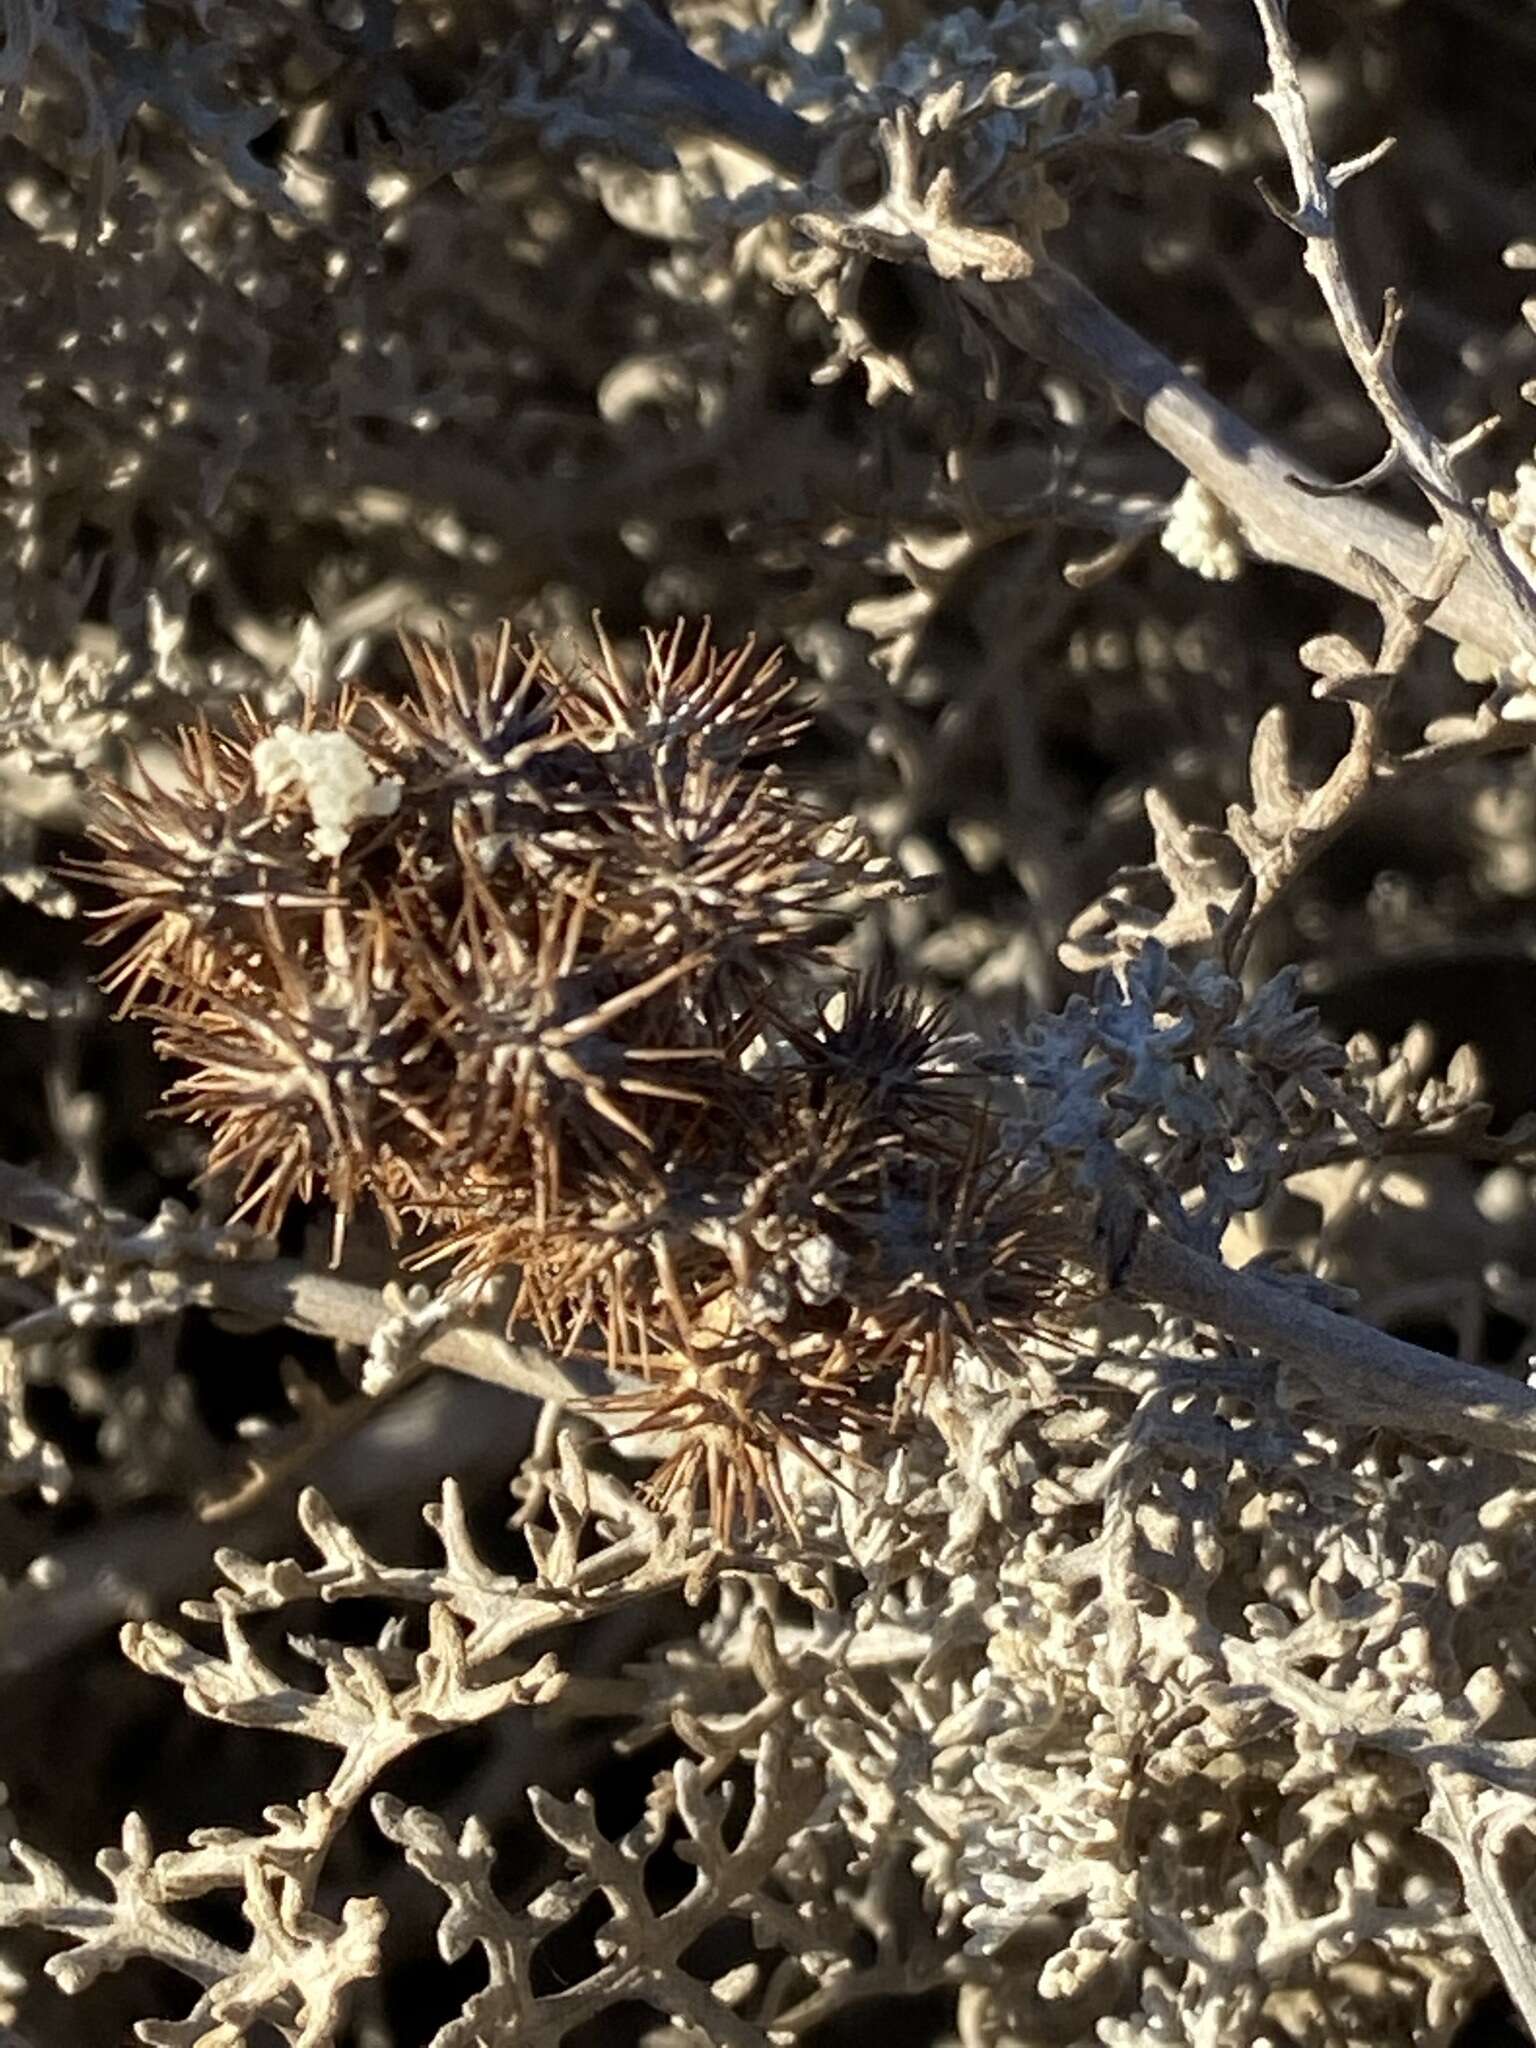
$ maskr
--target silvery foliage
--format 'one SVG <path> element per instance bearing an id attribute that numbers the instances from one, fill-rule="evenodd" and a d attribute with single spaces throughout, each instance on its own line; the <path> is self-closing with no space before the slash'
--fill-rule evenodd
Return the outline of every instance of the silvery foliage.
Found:
<path id="1" fill-rule="evenodd" d="M 519 1488 L 533 1572 L 505 1572 L 484 1559 L 453 1481 L 425 1512 L 438 1555 L 428 1564 L 388 1564 L 314 1491 L 300 1505 L 308 1553 L 267 1562 L 229 1549 L 212 1599 L 188 1603 L 189 1627 L 132 1622 L 123 1647 L 140 1670 L 180 1685 L 193 1712 L 238 1730 L 289 1733 L 334 1754 L 331 1772 L 256 1828 L 206 1827 L 159 1851 L 136 1815 L 99 1863 L 104 1893 L 23 1845 L 0 1891 L 0 1919 L 68 1938 L 47 1969 L 69 1991 L 143 1954 L 201 1987 L 185 2020 L 141 2024 L 146 2042 L 232 2041 L 258 2018 L 317 2048 L 388 1956 L 389 1909 L 372 1893 L 338 1900 L 327 1875 L 362 1810 L 443 1900 L 436 1940 L 445 1960 L 480 1954 L 486 1979 L 433 2048 L 500 2037 L 557 2044 L 572 2026 L 639 1996 L 682 2040 L 783 2043 L 873 1996 L 952 1988 L 966 2041 L 1218 2042 L 1446 2037 L 1519 1906 L 1514 1871 L 1536 1788 L 1525 1599 L 1536 1491 L 1512 1460 L 1414 1454 L 1405 1442 L 1354 1435 L 1297 1401 L 1284 1376 L 1156 1313 L 1107 1303 L 1099 1313 L 1007 1376 L 971 1359 L 885 1466 L 801 1477 L 802 1528 L 716 1555 L 694 1530 L 651 1513 L 590 1437 L 545 1432 Z M 1186 972 L 1155 955 L 998 1057 L 1018 1070 L 1022 1173 L 1053 1153 L 1098 1192 L 1163 1187 L 1162 1224 L 1203 1236 L 1303 1167 L 1318 1173 L 1389 1121 L 1385 1097 L 1340 1086 L 1334 1056 L 1284 977 L 1247 1004 L 1209 963 Z M 609 1833 L 587 1802 L 528 1791 L 528 1813 L 558 1873 L 535 1889 L 494 1855 L 487 1816 L 455 1822 L 379 1788 L 383 1773 L 439 1733 L 493 1723 L 581 1730 L 617 1715 L 632 1746 L 675 1744 L 632 1827 Z M 698 1617 L 616 1677 L 592 1672 L 579 1637 L 671 1591 L 698 1603 Z M 366 1598 L 397 1615 L 365 1649 L 305 1627 L 279 1655 L 274 1623 Z M 593 1900 L 602 1909 L 588 1958 L 552 1989 L 537 1956 Z M 178 1908 L 218 1891 L 235 1894 L 250 1932 L 241 1945 L 212 1940 Z M 708 1933 L 738 1920 L 751 1929 L 753 1958 L 712 1971 Z M 663 1849 L 691 1870 L 680 1898 L 657 1878 Z M 1203 1067 L 1216 1113 L 1192 1112 Z"/>
<path id="2" fill-rule="evenodd" d="M 1008 1381 L 972 1360 L 887 1468 L 804 1482 L 802 1530 L 720 1557 L 638 1499 L 625 1462 L 581 1427 L 542 1429 L 517 1486 L 529 1568 L 491 1563 L 452 1481 L 425 1510 L 433 1554 L 392 1565 L 315 1491 L 301 1498 L 302 1554 L 287 1535 L 219 1554 L 224 1583 L 185 1618 L 133 1620 L 125 1652 L 239 1745 L 299 1736 L 294 1800 L 160 1848 L 135 1814 L 90 1879 L 24 1842 L 0 1875 L 0 1923 L 52 1937 L 49 1977 L 70 1992 L 147 1957 L 194 1987 L 183 2017 L 139 2022 L 143 2041 L 230 2048 L 257 2027 L 321 2048 L 368 1998 L 410 1909 L 349 1886 L 346 1845 L 369 1823 L 432 1894 L 440 1955 L 481 1973 L 433 2048 L 548 2041 L 639 2000 L 660 2043 L 782 2044 L 880 1997 L 946 1990 L 963 2045 L 1446 2041 L 1491 1966 L 1529 2003 L 1526 1877 L 1536 1780 L 1529 1611 L 1535 1496 L 1526 1466 L 1345 1431 L 1282 1373 L 1158 1311 L 1111 1301 Z M 816 304 L 824 379 L 859 366 L 871 397 L 939 409 L 903 348 L 876 337 L 858 302 L 870 261 L 895 255 L 957 283 L 1017 276 L 1063 213 L 1052 171 L 1101 138 L 1128 147 L 1133 114 L 1105 62 L 1121 35 L 1184 26 L 1180 10 L 1137 0 L 963 12 L 931 25 L 870 5 L 676 7 L 698 47 L 827 131 L 826 177 L 794 187 L 659 141 L 616 40 L 593 70 L 516 50 L 479 111 L 435 117 L 362 64 L 359 119 L 376 153 L 350 186 L 318 144 L 275 169 L 251 147 L 268 119 L 129 4 L 6 7 L 3 82 L 46 168 L 57 145 L 110 156 L 134 122 L 159 141 L 141 181 L 90 190 L 51 170 L 12 181 L 5 231 L 29 280 L 6 422 L 13 527 L 5 602 L 27 646 L 67 644 L 97 596 L 114 630 L 59 666 L 8 650 L 0 700 L 9 770 L 5 888 L 71 914 L 31 843 L 80 770 L 155 698 L 288 690 L 297 663 L 377 631 L 383 585 L 331 583 L 331 620 L 274 630 L 231 574 L 253 493 L 276 476 L 290 545 L 334 521 L 400 600 L 505 582 L 550 534 L 572 547 L 612 510 L 555 485 L 527 519 L 498 499 L 499 542 L 394 498 L 401 471 L 371 461 L 339 350 L 366 305 L 347 210 L 432 222 L 440 187 L 496 188 L 507 125 L 562 152 L 619 225 L 654 237 L 656 303 L 741 311 L 760 283 Z M 1409 1151 L 1523 1158 L 1519 1135 L 1492 1142 L 1474 1063 L 1331 1040 L 1284 971 L 1247 993 L 1222 945 L 1260 865 L 1298 872 L 1309 821 L 1275 721 L 1255 738 L 1247 805 L 1210 837 L 1153 794 L 1158 879 L 1178 919 L 1124 889 L 1090 913 L 1095 988 L 993 1047 L 1024 1174 L 1068 1173 L 1094 1208 L 1110 1263 L 1148 1219 L 1197 1248 L 1272 1245 L 1268 1219 L 1298 1192 L 1316 1215 L 1283 1241 L 1364 1285 L 1352 1231 L 1422 1256 L 1423 1206 L 1465 1222 Z M 210 1296 L 193 1267 L 250 1257 L 209 1218 L 169 1208 L 139 1234 L 37 1216 L 6 1254 L 6 1488 L 43 1499 L 92 1486 L 24 1405 L 28 1385 L 67 1385 L 120 1449 L 129 1499 L 185 1487 L 212 1457 L 160 1350 L 124 1391 L 80 1346 L 90 1329 L 166 1335 Z M 864 675 L 868 639 L 897 681 L 972 541 L 956 503 L 895 451 L 879 479 L 902 513 L 811 538 L 827 577 L 796 629 L 826 681 Z M 398 327 L 361 333 L 372 417 L 413 433 L 517 412 L 524 374 L 498 332 L 461 337 L 451 378 L 424 341 L 438 283 L 429 264 L 398 295 Z M 628 335 L 601 377 L 600 419 L 615 431 L 659 414 L 694 454 L 738 402 L 728 353 L 682 322 L 647 352 Z M 527 1786 L 566 1743 L 611 1737 L 670 1745 L 630 1826 Z M 438 1734 L 481 1727 L 502 1739 L 483 1815 L 403 1802 L 379 1778 Z M 655 603 L 690 601 L 708 566 L 659 559 L 668 478 L 644 449 L 616 502 Z M 266 326 L 330 324 L 304 397 L 252 375 L 250 304 Z M 75 537 L 98 478 L 120 506 L 176 512 L 91 554 Z M 80 1185 L 103 1180 L 89 1095 L 64 1075 L 55 1113 Z M 6 1612 L 60 1612 L 96 1575 L 45 1560 Z M 450 245 L 459 277 L 494 276 L 505 226 L 490 203 Z M 187 30 L 225 23 L 260 74 L 271 11 L 194 5 Z M 763 523 L 793 525 L 808 486 L 788 463 L 764 477 Z M 83 411 L 61 422 L 46 406 L 55 351 L 68 343 Z M 37 984 L 17 1005 L 68 1035 L 78 994 Z M 1472 824 L 1490 871 L 1529 835 L 1519 819 Z M 306 61 L 361 60 L 384 11 L 363 6 L 358 47 L 323 36 Z M 540 1951 L 573 1923 L 597 1932 L 556 1982 Z M 212 664 L 185 653 L 197 601 L 224 636 Z M 354 1600 L 391 1616 L 363 1648 L 339 1625 Z M 182 258 L 162 277 L 149 213 L 174 216 Z M 245 1927 L 216 1938 L 193 1908 L 234 1900 Z M 209 338 L 192 362 L 167 354 L 158 320 Z M 587 304 L 556 340 L 584 348 L 604 309 Z M 871 596 L 870 562 L 909 579 L 910 594 Z M 1444 740 L 1473 759 L 1489 735 L 1469 720 Z M 1532 1315 L 1513 1266 L 1497 1278 L 1511 1312 Z M 1520 1189 L 1494 1243 L 1512 1249 L 1523 1226 Z M 483 456 L 465 503 L 506 482 Z M 295 1433 L 336 1427 L 317 1396 Z M 525 351 L 551 347 L 532 306 Z"/>

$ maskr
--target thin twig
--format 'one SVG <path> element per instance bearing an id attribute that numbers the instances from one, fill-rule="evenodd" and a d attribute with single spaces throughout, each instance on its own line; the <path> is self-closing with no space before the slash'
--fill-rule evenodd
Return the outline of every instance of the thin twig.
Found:
<path id="1" fill-rule="evenodd" d="M 1432 1764 L 1427 1772 L 1432 1796 L 1424 1831 L 1444 1848 L 1456 1865 L 1468 1907 L 1511 2000 L 1529 2032 L 1536 2034 L 1536 1964 L 1529 1935 L 1499 1869 L 1499 1851 L 1511 1833 L 1528 1831 L 1528 1801 L 1514 1807 L 1505 1821 L 1504 1802 L 1498 1802 L 1490 1824 L 1478 1825 L 1478 1803 L 1485 1786 L 1475 1777 Z"/>
<path id="2" fill-rule="evenodd" d="M 1336 196 L 1347 182 L 1380 160 L 1392 143 L 1389 139 L 1364 155 L 1333 167 L 1324 164 L 1315 145 L 1286 16 L 1286 0 L 1254 0 L 1266 43 L 1271 90 L 1255 96 L 1255 104 L 1270 117 L 1286 154 L 1296 194 L 1295 208 L 1286 208 L 1260 186 L 1269 208 L 1302 238 L 1304 264 L 1321 293 L 1341 343 L 1390 439 L 1388 468 L 1400 466 L 1411 474 L 1435 513 L 1504 598 L 1522 653 L 1536 657 L 1536 581 L 1507 551 L 1486 513 L 1473 504 L 1455 472 L 1457 457 L 1480 433 L 1455 447 L 1442 442 L 1426 425 L 1402 388 L 1393 361 L 1402 308 L 1394 293 L 1386 296 L 1379 331 L 1373 331 L 1349 273 L 1338 237 Z"/>
<path id="3" fill-rule="evenodd" d="M 107 1258 L 123 1266 L 169 1263 L 194 1296 L 211 1306 L 269 1324 L 278 1323 L 365 1350 L 392 1313 L 381 1294 L 371 1288 L 312 1271 L 296 1260 L 168 1255 L 165 1239 L 126 1212 L 96 1207 L 11 1164 L 0 1163 L 0 1219 L 46 1240 L 72 1245 L 102 1237 Z M 502 1388 L 542 1400 L 584 1397 L 604 1390 L 607 1381 L 578 1359 L 558 1360 L 540 1342 L 508 1339 L 467 1318 L 431 1336 L 421 1345 L 420 1358 Z"/>
<path id="4" fill-rule="evenodd" d="M 760 159 L 808 180 L 814 171 L 822 141 L 813 124 L 699 56 L 671 24 L 642 2 L 624 7 L 615 18 L 619 32 L 646 81 L 665 97 L 663 112 L 675 112 L 684 125 L 698 125 Z"/>
<path id="5" fill-rule="evenodd" d="M 1360 561 L 1372 557 L 1408 589 L 1425 588 L 1435 559 L 1435 544 L 1420 527 L 1355 492 L 1333 494 L 1321 477 L 1262 435 L 1107 308 L 1080 282 L 1050 263 L 1041 263 L 1027 280 L 995 286 L 967 280 L 957 286 L 979 313 L 1021 351 L 1105 389 L 1121 411 L 1227 506 L 1256 556 L 1321 577 L 1367 598 L 1373 594 Z M 727 77 L 687 47 L 673 27 L 638 7 L 622 15 L 636 70 L 665 88 L 657 114 L 671 125 L 727 140 L 802 183 L 811 178 L 821 147 L 815 126 L 734 78 L 727 111 L 717 82 Z M 1500 569 L 1472 558 L 1431 621 L 1435 630 L 1506 663 L 1527 646 L 1532 630 L 1529 609 Z"/>
<path id="6" fill-rule="evenodd" d="M 1027 281 L 996 286 L 967 282 L 958 288 L 1019 349 L 1106 389 L 1121 412 L 1171 455 L 1230 510 L 1254 556 L 1313 574 L 1362 597 L 1374 598 L 1377 590 L 1368 563 L 1379 563 L 1407 590 L 1427 588 L 1439 554 L 1435 540 L 1412 522 L 1356 493 L 1319 495 L 1320 475 L 1261 434 L 1100 302 L 1082 283 L 1053 264 L 1042 263 Z M 1467 642 L 1506 663 L 1521 646 L 1522 617 L 1479 562 L 1469 560 L 1428 624 L 1454 642 Z"/>
<path id="7" fill-rule="evenodd" d="M 388 1317 L 389 1310 L 376 1290 L 307 1269 L 294 1260 L 279 1260 L 264 1264 L 195 1264 L 187 1268 L 189 1278 L 208 1287 L 220 1308 L 366 1348 Z M 576 1359 L 559 1360 L 537 1340 L 513 1340 L 468 1320 L 428 1338 L 418 1354 L 426 1363 L 446 1367 L 495 1386 L 542 1400 L 584 1398 L 607 1388 L 605 1379 Z"/>
<path id="8" fill-rule="evenodd" d="M 1457 537 L 1443 532 L 1428 583 L 1421 591 L 1404 590 L 1376 561 L 1360 562 L 1382 618 L 1382 632 L 1374 660 L 1343 635 L 1322 635 L 1303 646 L 1300 657 L 1317 676 L 1313 696 L 1344 701 L 1352 724 L 1348 744 L 1322 783 L 1307 789 L 1292 776 L 1293 757 L 1285 708 L 1271 705 L 1256 726 L 1249 750 L 1250 802 L 1227 806 L 1225 840 L 1248 872 L 1239 884 L 1200 847 L 1198 833 L 1179 817 L 1167 795 L 1153 787 L 1144 795 L 1156 855 L 1154 866 L 1119 870 L 1103 893 L 1070 922 L 1059 956 L 1075 971 L 1094 971 L 1103 961 L 1154 940 L 1169 948 L 1209 942 L 1214 909 L 1222 913 L 1225 957 L 1232 972 L 1241 969 L 1266 918 L 1300 875 L 1335 841 L 1392 773 L 1394 762 L 1383 746 L 1384 723 L 1396 680 L 1417 647 L 1437 606 L 1454 584 L 1466 560 Z M 1171 892 L 1170 907 L 1150 926 L 1140 903 L 1140 890 L 1154 877 Z"/>

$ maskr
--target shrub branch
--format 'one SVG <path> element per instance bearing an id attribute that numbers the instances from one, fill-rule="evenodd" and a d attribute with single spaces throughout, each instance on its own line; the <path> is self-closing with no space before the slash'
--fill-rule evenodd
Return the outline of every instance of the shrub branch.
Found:
<path id="1" fill-rule="evenodd" d="M 1330 1415 L 1347 1422 L 1488 1448 L 1536 1461 L 1536 1390 L 1484 1367 L 1464 1364 L 1316 1304 L 1283 1283 L 1231 1269 L 1153 1229 L 1144 1235 L 1121 1284 L 1128 1295 L 1179 1313 L 1234 1342 L 1295 1368 L 1320 1389 Z M 294 1260 L 190 1258 L 181 1263 L 181 1277 L 212 1307 L 366 1349 L 389 1314 L 380 1291 L 306 1268 Z M 508 1339 L 485 1327 L 462 1324 L 433 1336 L 421 1346 L 421 1361 L 539 1401 L 591 1395 L 611 1384 L 596 1366 L 575 1358 L 558 1360 L 537 1343 Z M 127 1263 L 163 1257 L 151 1229 L 122 1212 L 101 1210 L 14 1166 L 0 1164 L 0 1220 L 52 1242 L 78 1243 L 88 1233 L 110 1232 L 114 1258 Z"/>
<path id="2" fill-rule="evenodd" d="M 1426 588 L 1437 560 L 1433 537 L 1412 522 L 1372 502 L 1358 489 L 1337 490 L 1221 402 L 1065 270 L 1044 260 L 1025 278 L 1001 284 L 965 279 L 956 285 L 974 309 L 1021 353 L 1069 371 L 1108 393 L 1120 411 L 1228 507 L 1256 556 L 1315 575 L 1364 597 L 1375 596 L 1368 562 L 1380 562 L 1405 589 Z M 720 138 L 803 182 L 813 177 L 820 146 L 815 126 L 697 56 L 671 25 L 638 5 L 623 12 L 624 33 L 637 70 L 660 89 L 658 113 L 674 126 Z M 1477 646 L 1502 661 L 1536 647 L 1536 630 L 1525 585 L 1479 518 L 1467 511 L 1458 520 L 1472 519 L 1480 542 L 1431 622 L 1437 633 Z M 1421 435 L 1414 444 L 1427 468 L 1438 476 L 1447 451 L 1430 454 Z M 1451 477 L 1451 506 L 1467 502 Z"/>
<path id="3" fill-rule="evenodd" d="M 1296 194 L 1295 207 L 1286 207 L 1261 185 L 1260 190 L 1272 212 L 1302 239 L 1304 264 L 1319 289 L 1341 343 L 1389 437 L 1388 455 L 1372 474 L 1372 482 L 1400 467 L 1411 475 L 1433 509 L 1502 599 L 1521 652 L 1536 655 L 1536 585 L 1505 549 L 1488 516 L 1472 502 L 1456 474 L 1457 459 L 1488 432 L 1487 421 L 1456 445 L 1445 444 L 1425 424 L 1400 384 L 1393 355 L 1403 308 L 1394 291 L 1386 294 L 1379 331 L 1373 332 L 1340 245 L 1336 199 L 1345 184 L 1380 160 L 1393 143 L 1391 137 L 1357 159 L 1332 167 L 1324 164 L 1313 139 L 1294 46 L 1287 27 L 1285 0 L 1254 0 L 1265 38 L 1271 85 L 1254 103 L 1271 119 L 1286 154 Z"/>

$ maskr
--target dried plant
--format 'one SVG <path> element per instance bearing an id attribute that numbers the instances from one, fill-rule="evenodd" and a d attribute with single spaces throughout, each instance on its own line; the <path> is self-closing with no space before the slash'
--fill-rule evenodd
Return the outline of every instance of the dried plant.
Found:
<path id="1" fill-rule="evenodd" d="M 955 9 L 934 0 L 374 0 L 304 10 L 237 0 L 9 0 L 0 37 L 0 1052 L 0 1661 L 9 1849 L 0 1859 L 0 2043 L 555 2048 L 847 2048 L 884 2030 L 918 2048 L 1484 2048 L 1536 2027 L 1531 1472 L 1536 1456 L 1533 1015 L 1536 307 L 1504 273 L 1536 267 L 1526 193 L 1536 46 L 1521 8 L 1069 0 Z"/>
<path id="2" fill-rule="evenodd" d="M 100 879 L 120 895 L 107 935 L 132 941 L 104 979 L 158 1025 L 158 1050 L 188 1068 L 168 1100 L 211 1133 L 206 1178 L 233 1186 L 232 1220 L 273 1232 L 293 1199 L 329 1198 L 336 1257 L 361 1200 L 371 1197 L 397 1242 L 409 1219 L 427 1233 L 415 1264 L 450 1256 L 469 1290 L 518 1274 L 510 1306 L 562 1355 L 599 1340 L 610 1373 L 639 1379 L 630 1428 L 680 1439 L 653 1481 L 656 1499 L 688 1507 L 702 1484 L 719 1541 L 762 1503 L 795 1520 L 782 1462 L 792 1451 L 824 1472 L 842 1437 L 884 1431 L 969 1349 L 1010 1358 L 1070 1292 L 1074 1238 L 1053 1176 L 1018 1177 L 1002 1152 L 979 1066 L 947 1051 L 941 1019 L 878 979 L 811 996 L 832 971 L 830 937 L 875 898 L 907 889 L 849 820 L 830 824 L 793 792 L 773 751 L 794 729 L 779 663 L 719 652 L 678 624 L 632 676 L 606 640 L 600 664 L 567 668 L 504 630 L 464 652 L 409 642 L 412 694 L 397 701 L 354 686 L 295 726 L 243 714 L 237 737 L 184 733 L 176 791 L 103 784 Z"/>

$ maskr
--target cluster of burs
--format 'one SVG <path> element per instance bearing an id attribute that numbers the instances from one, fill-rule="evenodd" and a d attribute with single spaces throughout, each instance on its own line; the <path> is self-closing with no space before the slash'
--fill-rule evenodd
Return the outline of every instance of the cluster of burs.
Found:
<path id="1" fill-rule="evenodd" d="M 838 948 L 864 907 L 906 886 L 851 821 L 826 819 L 787 781 L 780 758 L 801 723 L 780 665 L 678 628 L 627 662 L 599 632 L 597 658 L 561 662 L 503 630 L 460 647 L 411 640 L 405 688 L 349 687 L 286 724 L 243 710 L 228 731 L 198 724 L 178 734 L 173 771 L 143 756 L 97 790 L 95 876 L 115 894 L 104 924 L 118 951 L 106 980 L 183 1070 L 168 1099 L 209 1134 L 208 1175 L 241 1218 L 272 1231 L 293 1199 L 333 1204 L 337 1252 L 360 1204 L 372 1204 L 411 1263 L 450 1260 L 455 1285 L 492 1294 L 555 1349 L 603 1356 L 644 1429 L 665 1433 L 653 1493 L 684 1511 L 702 1493 L 718 1535 L 764 1511 L 793 1521 L 798 1478 L 899 1425 L 964 1347 L 995 1357 L 1041 1326 L 1062 1283 L 1052 1202 L 1009 1170 L 976 1069 L 942 1014 L 887 978 L 838 966 Z"/>

